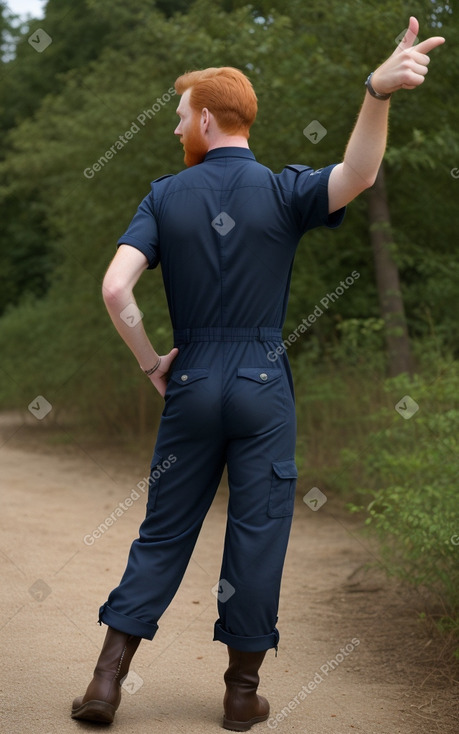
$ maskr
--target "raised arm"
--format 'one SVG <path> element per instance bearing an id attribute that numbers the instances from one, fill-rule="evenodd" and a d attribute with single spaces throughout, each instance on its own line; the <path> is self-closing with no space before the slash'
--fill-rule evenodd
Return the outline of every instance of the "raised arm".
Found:
<path id="1" fill-rule="evenodd" d="M 147 259 L 143 253 L 128 244 L 120 246 L 105 275 L 102 288 L 103 298 L 109 314 L 119 334 L 135 356 L 142 369 L 147 370 L 155 367 L 159 361 L 159 356 L 154 349 L 146 334 L 133 293 L 134 288 L 141 275 L 148 265 Z M 164 396 L 167 385 L 166 376 L 172 362 L 178 354 L 178 349 L 174 348 L 168 355 L 163 355 L 157 369 L 149 376 L 151 381 L 160 394 Z"/>
<path id="2" fill-rule="evenodd" d="M 367 89 L 362 107 L 345 152 L 343 162 L 334 167 L 330 175 L 328 189 L 330 214 L 348 203 L 364 190 L 372 186 L 375 180 L 386 148 L 390 99 L 383 100 L 373 97 Z M 375 92 L 383 96 L 402 89 L 413 89 L 424 82 L 430 60 L 427 54 L 446 40 L 442 37 L 431 37 L 413 47 L 419 28 L 419 24 L 416 18 L 411 16 L 407 33 L 392 55 L 380 66 L 375 71 L 371 79 L 371 84 Z"/>

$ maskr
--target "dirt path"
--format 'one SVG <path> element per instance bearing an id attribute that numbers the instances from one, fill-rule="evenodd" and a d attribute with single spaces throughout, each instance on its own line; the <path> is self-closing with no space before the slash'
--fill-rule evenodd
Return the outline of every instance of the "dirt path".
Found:
<path id="1" fill-rule="evenodd" d="M 123 571 L 129 546 L 144 515 L 145 499 L 134 501 L 99 538 L 83 542 L 127 497 L 148 468 L 149 454 L 137 458 L 117 449 L 79 447 L 61 428 L 49 434 L 33 418 L 0 416 L 2 591 L 0 637 L 2 653 L 1 714 L 2 730 L 11 734 L 45 734 L 100 730 L 98 726 L 71 721 L 68 710 L 74 696 L 84 692 L 106 630 L 96 624 L 98 608 Z M 258 734 L 276 729 L 282 734 L 304 732 L 310 734 L 451 734 L 458 731 L 457 687 L 451 681 L 451 670 L 439 663 L 443 643 L 437 636 L 432 639 L 415 615 L 421 608 L 419 596 L 362 567 L 374 558 L 375 549 L 358 534 L 358 526 L 332 497 L 315 513 L 301 499 L 309 487 L 303 484 L 298 493 L 292 534 L 285 569 L 279 618 L 281 639 L 277 659 L 271 650 L 263 667 L 260 691 L 270 697 L 271 719 L 251 729 Z M 139 734 L 203 734 L 220 731 L 226 648 L 211 639 L 217 604 L 212 590 L 218 579 L 224 531 L 227 490 L 222 486 L 207 518 L 183 584 L 163 619 L 154 642 L 142 642 L 132 667 L 134 674 L 111 730 Z"/>

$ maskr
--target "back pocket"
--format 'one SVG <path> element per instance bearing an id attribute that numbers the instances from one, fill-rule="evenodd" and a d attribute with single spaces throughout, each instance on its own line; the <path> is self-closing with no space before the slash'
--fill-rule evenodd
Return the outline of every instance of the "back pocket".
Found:
<path id="1" fill-rule="evenodd" d="M 268 507 L 268 516 L 274 518 L 291 516 L 293 513 L 295 496 L 296 482 L 298 474 L 294 459 L 278 461 L 272 463 L 272 476 Z"/>
<path id="2" fill-rule="evenodd" d="M 209 396 L 212 386 L 209 376 L 209 368 L 182 368 L 172 372 L 166 389 L 165 398 L 166 404 L 162 416 L 170 415 L 173 410 L 176 418 L 189 426 L 190 431 L 194 431 L 198 424 L 197 417 L 204 421 L 203 416 L 209 401 Z"/>
<path id="3" fill-rule="evenodd" d="M 239 367 L 237 371 L 238 378 L 239 376 L 263 385 L 271 383 L 280 378 L 282 373 L 279 368 L 269 368 L 247 367 Z"/>
<path id="4" fill-rule="evenodd" d="M 192 368 L 190 369 L 186 369 L 176 370 L 171 374 L 170 379 L 174 382 L 185 387 L 185 386 L 208 377 L 210 371 L 206 368 Z"/>

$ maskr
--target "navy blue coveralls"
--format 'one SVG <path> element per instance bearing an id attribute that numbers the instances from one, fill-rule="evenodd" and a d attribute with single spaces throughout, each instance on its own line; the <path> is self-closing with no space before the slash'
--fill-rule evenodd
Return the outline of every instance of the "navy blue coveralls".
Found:
<path id="1" fill-rule="evenodd" d="M 278 175 L 258 163 L 252 151 L 241 147 L 221 147 L 208 152 L 203 162 L 177 174 L 156 179 L 118 245 L 129 244 L 144 253 L 151 269 L 160 264 L 178 353 L 173 363 L 152 462 L 146 516 L 130 549 L 127 566 L 119 586 L 112 591 L 99 613 L 99 621 L 126 633 L 152 640 L 158 628 L 157 622 L 173 598 L 184 575 L 204 519 L 217 490 L 226 463 L 228 475 L 229 501 L 214 639 L 243 651 L 261 651 L 277 646 L 279 635 L 276 627 L 281 578 L 292 518 L 297 474 L 295 463 L 296 424 L 292 379 L 285 351 L 274 363 L 271 354 L 281 343 L 293 261 L 298 241 L 307 230 L 320 225 L 335 227 L 341 223 L 345 210 L 328 215 L 328 179 L 333 166 L 316 171 L 304 166 L 288 166 Z"/>

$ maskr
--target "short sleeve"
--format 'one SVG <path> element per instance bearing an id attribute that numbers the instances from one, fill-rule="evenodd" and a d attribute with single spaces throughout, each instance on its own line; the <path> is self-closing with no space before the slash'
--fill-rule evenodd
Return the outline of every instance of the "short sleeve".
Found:
<path id="1" fill-rule="evenodd" d="M 342 222 L 347 208 L 343 207 L 329 215 L 328 185 L 330 174 L 335 164 L 323 168 L 315 171 L 310 168 L 300 171 L 296 177 L 293 191 L 292 202 L 302 235 L 309 230 L 319 226 L 325 226 L 331 228 L 337 228 Z"/>
<path id="2" fill-rule="evenodd" d="M 143 199 L 138 208 L 136 213 L 123 236 L 118 239 L 117 246 L 124 244 L 130 245 L 141 251 L 146 257 L 148 261 L 148 269 L 152 269 L 156 267 L 160 260 L 158 229 L 153 207 L 153 195 L 151 192 Z"/>

